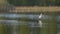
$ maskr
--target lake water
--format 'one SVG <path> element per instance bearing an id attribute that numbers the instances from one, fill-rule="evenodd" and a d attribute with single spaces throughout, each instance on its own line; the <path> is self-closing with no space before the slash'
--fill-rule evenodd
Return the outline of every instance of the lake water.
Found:
<path id="1" fill-rule="evenodd" d="M 5 19 L 0 20 L 1 23 L 3 24 L 7 24 L 7 25 L 5 25 L 6 28 L 8 26 L 8 28 L 10 28 L 11 30 L 8 30 L 9 33 L 8 34 L 10 33 L 10 34 L 20 34 L 22 32 L 20 31 L 19 27 L 23 28 L 26 27 L 29 28 L 30 30 L 28 30 L 26 29 L 26 31 L 30 31 L 29 34 L 42 34 L 40 33 L 40 29 L 41 28 L 38 22 L 40 20 L 42 21 L 43 18 L 45 21 L 46 19 L 51 19 L 52 17 L 48 15 L 42 15 L 42 18 L 41 19 L 39 19 L 39 16 L 40 16 L 39 14 L 0 14 L 0 17 Z M 60 15 L 58 15 L 55 18 L 57 23 L 57 27 L 58 29 L 57 29 L 57 34 L 60 34 Z M 24 21 L 21 21 L 21 17 Z M 19 21 L 18 19 L 20 19 Z M 25 21 L 27 19 L 27 21 Z M 23 26 L 24 24 L 25 26 Z M 28 32 L 26 32 L 28 34 Z M 24 30 L 24 29 L 22 31 Z M 25 33 L 25 31 L 24 32 Z M 10 20 L 9 20 L 10 19 Z M 25 20 L 24 20 L 25 19 Z M 22 25 L 22 26 L 21 26 Z"/>

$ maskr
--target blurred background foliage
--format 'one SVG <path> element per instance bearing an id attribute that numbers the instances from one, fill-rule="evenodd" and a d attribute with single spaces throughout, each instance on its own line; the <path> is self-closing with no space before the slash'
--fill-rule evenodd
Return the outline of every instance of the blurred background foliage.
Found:
<path id="1" fill-rule="evenodd" d="M 60 0 L 9 0 L 7 1 L 11 4 L 14 4 L 16 6 L 36 6 L 34 5 L 39 6 L 60 6 Z"/>

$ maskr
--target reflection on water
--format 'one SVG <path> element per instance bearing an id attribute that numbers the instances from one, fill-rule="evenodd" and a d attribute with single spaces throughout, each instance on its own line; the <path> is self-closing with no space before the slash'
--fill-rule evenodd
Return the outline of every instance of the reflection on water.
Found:
<path id="1" fill-rule="evenodd" d="M 42 27 L 47 27 L 48 28 L 46 25 L 49 23 L 43 23 L 42 24 L 38 22 L 43 20 L 42 19 L 44 20 L 47 20 L 50 19 L 51 20 L 52 19 L 52 16 L 49 16 L 49 15 L 42 15 L 42 18 L 40 20 L 39 17 L 40 15 L 39 14 L 0 14 L 0 17 L 4 18 L 4 20 L 3 19 L 2 20 L 0 20 L 0 24 L 4 25 L 2 27 L 4 27 L 4 31 L 3 31 L 4 33 L 3 34 L 25 34 L 26 33 L 26 34 L 41 34 L 41 29 Z M 60 34 L 60 21 L 59 20 L 60 20 L 60 15 L 58 15 L 55 18 L 57 22 L 58 34 Z M 25 20 L 28 19 L 29 20 L 29 19 L 33 21 L 21 21 L 21 17 L 23 19 L 25 18 Z M 18 19 L 20 19 L 19 21 Z M 6 31 L 5 33 L 4 31 Z M 45 33 L 44 31 L 43 33 Z M 47 32 L 47 34 L 49 33 Z M 43 24 L 43 26 L 42 25 Z M 7 33 L 7 32 L 9 32 Z M 9 20 L 10 19 L 10 20 Z M 36 20 L 36 21 L 35 21 Z"/>

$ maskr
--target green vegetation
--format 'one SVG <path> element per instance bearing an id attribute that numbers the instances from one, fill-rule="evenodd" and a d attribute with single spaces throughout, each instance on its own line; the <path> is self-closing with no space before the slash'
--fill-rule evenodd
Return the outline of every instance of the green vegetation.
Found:
<path id="1" fill-rule="evenodd" d="M 17 6 L 36 6 L 34 5 L 39 6 L 60 6 L 60 0 L 9 0 L 7 1 L 11 4 L 13 4 Z"/>

